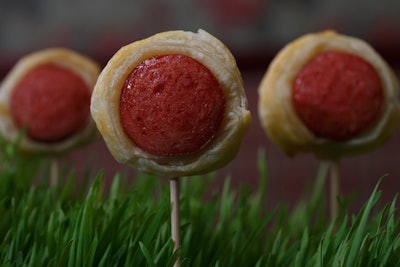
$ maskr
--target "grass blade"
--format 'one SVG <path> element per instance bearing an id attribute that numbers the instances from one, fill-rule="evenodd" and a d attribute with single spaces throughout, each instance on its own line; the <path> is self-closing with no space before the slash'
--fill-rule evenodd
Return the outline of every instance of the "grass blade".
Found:
<path id="1" fill-rule="evenodd" d="M 139 242 L 139 245 L 142 252 L 146 260 L 148 266 L 151 267 L 156 267 L 156 265 L 151 254 L 144 244 L 141 242 Z"/>
<path id="2" fill-rule="evenodd" d="M 364 234 L 367 224 L 369 215 L 373 206 L 375 205 L 378 200 L 381 194 L 377 191 L 380 184 L 381 180 L 380 180 L 373 190 L 372 194 L 366 204 L 361 215 L 360 221 L 355 229 L 354 237 L 350 246 L 350 250 L 346 261 L 346 267 L 354 267 L 355 265 L 356 260 L 357 256 L 360 251 L 361 246 L 364 240 Z"/>

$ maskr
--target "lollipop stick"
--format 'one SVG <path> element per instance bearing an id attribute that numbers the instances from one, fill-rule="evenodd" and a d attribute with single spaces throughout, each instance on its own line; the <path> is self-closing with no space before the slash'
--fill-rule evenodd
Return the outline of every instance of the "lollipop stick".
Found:
<path id="1" fill-rule="evenodd" d="M 58 162 L 56 158 L 51 158 L 50 161 L 50 186 L 54 187 L 55 186 L 58 184 L 59 173 L 58 170 Z"/>
<path id="2" fill-rule="evenodd" d="M 337 217 L 338 213 L 338 203 L 337 198 L 339 194 L 339 181 L 340 183 L 338 160 L 337 162 L 336 160 L 331 162 L 330 171 L 330 213 L 331 219 L 335 219 Z"/>
<path id="3" fill-rule="evenodd" d="M 180 212 L 179 197 L 180 193 L 179 186 L 179 178 L 172 178 L 174 179 L 170 179 L 170 191 L 171 213 L 171 233 L 172 239 L 174 243 L 174 252 L 178 250 L 180 247 Z M 178 257 L 173 267 L 179 267 L 180 265 L 180 260 Z"/>

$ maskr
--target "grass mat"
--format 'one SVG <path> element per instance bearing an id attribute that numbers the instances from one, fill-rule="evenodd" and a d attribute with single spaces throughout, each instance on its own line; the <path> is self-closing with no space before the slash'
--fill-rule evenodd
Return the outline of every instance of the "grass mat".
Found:
<path id="1" fill-rule="evenodd" d="M 179 254 L 182 266 L 272 266 L 276 267 L 331 266 L 365 267 L 372 266 L 400 266 L 399 220 L 396 216 L 396 199 L 379 210 L 373 209 L 380 197 L 379 182 L 364 206 L 356 214 L 348 214 L 342 204 L 340 215 L 334 221 L 328 220 L 324 190 L 327 166 L 322 164 L 311 193 L 290 209 L 284 203 L 268 209 L 268 176 L 263 153 L 259 157 L 259 187 L 255 190 L 249 187 L 231 188 L 229 176 L 221 190 L 212 188 L 213 174 L 201 177 L 181 178 L 181 235 L 182 245 L 179 251 L 173 254 L 173 243 L 170 237 L 170 219 L 169 186 L 153 176 L 139 173 L 131 186 L 122 174 L 116 175 L 110 188 L 106 190 L 103 173 L 99 171 L 95 177 L 89 177 L 91 183 L 83 190 L 77 190 L 73 174 L 66 172 L 60 174 L 67 183 L 62 186 L 47 186 L 50 174 L 48 161 L 44 158 L 26 158 L 19 155 L 15 145 L 1 143 L 0 151 L 0 266 L 172 266 Z"/>

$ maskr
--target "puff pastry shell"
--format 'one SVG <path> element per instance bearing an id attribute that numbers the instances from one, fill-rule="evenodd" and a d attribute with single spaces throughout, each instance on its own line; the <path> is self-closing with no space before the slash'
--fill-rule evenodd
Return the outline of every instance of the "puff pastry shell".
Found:
<path id="1" fill-rule="evenodd" d="M 366 152 L 380 145 L 390 137 L 398 128 L 400 120 L 400 110 L 397 98 L 399 87 L 398 82 L 392 70 L 376 51 L 364 41 L 353 37 L 338 34 L 333 31 L 324 31 L 318 33 L 308 34 L 301 37 L 285 46 L 272 61 L 259 86 L 259 103 L 258 107 L 259 117 L 262 126 L 271 140 L 290 156 L 300 152 L 312 152 L 319 157 L 326 158 L 338 158 L 344 156 Z M 384 104 L 381 116 L 372 127 L 355 138 L 342 142 L 333 141 L 315 136 L 303 123 L 296 113 L 291 100 L 292 85 L 298 73 L 309 60 L 321 53 L 328 50 L 346 52 L 360 56 L 374 67 L 381 79 L 384 92 Z"/>
<path id="2" fill-rule="evenodd" d="M 9 105 L 11 93 L 21 78 L 32 69 L 39 65 L 50 63 L 55 64 L 73 71 L 83 79 L 89 89 L 92 90 L 101 69 L 97 63 L 87 57 L 68 49 L 62 48 L 49 48 L 29 54 L 20 59 L 7 75 L 0 86 L 0 133 L 8 142 L 15 142 L 20 135 L 21 131 L 15 124 L 13 120 Z M 96 135 L 97 131 L 95 124 L 90 115 L 87 124 L 81 131 L 59 142 L 39 142 L 31 139 L 24 135 L 20 143 L 20 149 L 25 152 L 30 153 L 36 152 L 51 153 L 57 154 L 73 148 L 89 141 Z"/>
<path id="3" fill-rule="evenodd" d="M 176 177 L 207 173 L 223 166 L 232 160 L 236 155 L 243 137 L 250 124 L 251 118 L 241 76 L 233 56 L 227 48 L 218 39 L 200 29 L 197 33 L 178 31 L 161 32 L 146 39 L 134 42 L 123 47 L 112 57 L 100 75 L 92 95 L 91 112 L 99 130 L 112 154 L 118 162 L 128 164 L 142 171 L 171 178 Z M 202 149 L 194 153 L 177 156 L 161 156 L 148 153 L 140 149 L 124 132 L 120 121 L 119 104 L 121 91 L 125 81 L 134 68 L 146 59 L 159 55 L 167 55 L 169 54 L 180 54 L 194 58 L 208 68 L 215 76 L 219 82 L 225 96 L 226 106 L 225 115 L 219 130 L 212 140 Z"/>

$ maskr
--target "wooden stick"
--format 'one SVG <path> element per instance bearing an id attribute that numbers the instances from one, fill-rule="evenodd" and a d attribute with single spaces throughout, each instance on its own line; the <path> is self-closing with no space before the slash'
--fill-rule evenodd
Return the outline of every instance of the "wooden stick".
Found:
<path id="1" fill-rule="evenodd" d="M 171 213 L 171 236 L 174 243 L 174 252 L 178 250 L 180 247 L 180 210 L 179 199 L 180 193 L 179 178 L 173 178 L 171 179 L 170 180 L 170 191 Z M 174 267 L 179 267 L 180 265 L 180 258 L 178 257 L 174 265 Z"/>
<path id="2" fill-rule="evenodd" d="M 330 165 L 330 215 L 332 220 L 334 220 L 338 215 L 339 210 L 337 197 L 339 196 L 339 185 L 340 181 L 339 172 L 339 165 L 337 160 L 333 160 L 335 161 L 331 161 Z"/>

